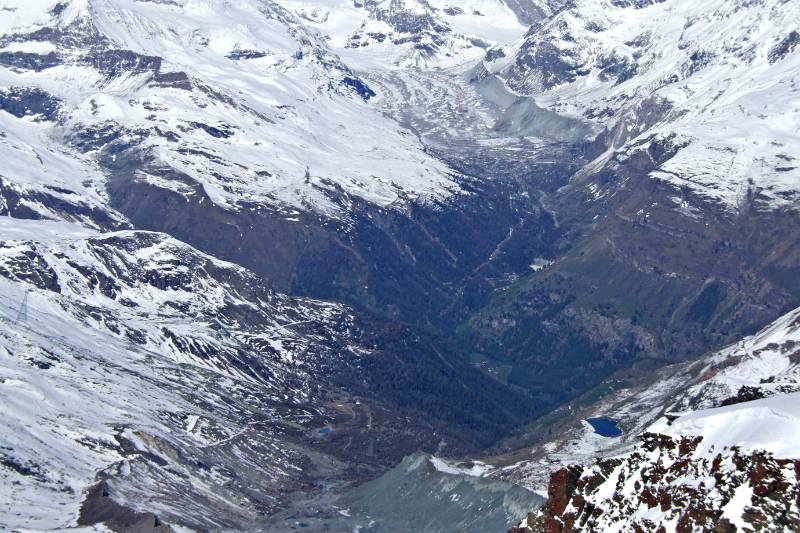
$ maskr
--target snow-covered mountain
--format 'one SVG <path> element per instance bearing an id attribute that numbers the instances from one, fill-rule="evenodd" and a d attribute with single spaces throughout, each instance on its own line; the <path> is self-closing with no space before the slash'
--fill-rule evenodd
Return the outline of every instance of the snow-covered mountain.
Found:
<path id="1" fill-rule="evenodd" d="M 800 308 L 788 314 L 758 333 L 696 362 L 665 368 L 656 379 L 655 387 L 649 383 L 620 390 L 588 409 L 586 415 L 613 418 L 625 432 L 621 437 L 604 437 L 593 433 L 590 425 L 545 445 L 560 460 L 570 453 L 573 465 L 544 460 L 511 467 L 510 471 L 534 473 L 537 469 L 555 470 L 549 482 L 547 509 L 528 518 L 519 531 L 612 531 L 698 528 L 732 531 L 795 531 L 800 523 L 797 488 L 800 460 Z"/>
<path id="2" fill-rule="evenodd" d="M 323 33 L 329 41 L 348 61 L 361 66 L 417 66 L 424 67 L 456 65 L 479 60 L 490 46 L 516 41 L 524 34 L 526 27 L 521 20 L 527 20 L 537 13 L 534 2 L 506 2 L 502 0 L 471 0 L 455 2 L 447 0 L 278 0 L 282 4 Z"/>
<path id="3" fill-rule="evenodd" d="M 539 105 L 561 113 L 581 117 L 607 130 L 588 171 L 611 164 L 634 169 L 732 211 L 752 206 L 761 209 L 794 209 L 798 204 L 800 168 L 797 164 L 800 89 L 796 80 L 800 57 L 795 51 L 800 39 L 795 21 L 800 17 L 800 5 L 780 0 L 757 2 L 714 0 L 687 3 L 676 0 L 650 1 L 579 0 L 566 3 L 553 15 L 532 25 L 523 41 L 489 56 L 484 66 L 491 72 L 496 73 L 514 90 L 534 97 Z M 588 184 L 595 196 L 613 195 L 614 188 Z"/>
<path id="4" fill-rule="evenodd" d="M 445 197 L 457 190 L 443 164 L 424 154 L 418 141 L 367 104 L 374 92 L 331 52 L 321 35 L 276 3 L 79 1 L 62 3 L 44 2 L 10 2 L 0 28 L 0 102 L 18 121 L 8 118 L 4 130 L 22 140 L 28 138 L 39 151 L 51 144 L 76 154 L 71 159 L 94 161 L 117 172 L 135 174 L 134 179 L 188 196 L 195 194 L 188 180 L 199 185 L 214 204 L 233 210 L 267 206 L 283 211 L 290 219 L 297 209 L 319 211 L 331 216 L 342 210 L 342 195 L 353 195 L 385 207 L 403 198 L 427 200 Z M 35 176 L 14 175 L 15 188 L 37 189 Z M 84 197 L 81 177 L 63 187 Z M 18 145 L 16 141 L 8 138 L 3 143 Z"/>
<path id="5" fill-rule="evenodd" d="M 3 433 L 0 523 L 5 528 L 53 528 L 104 521 L 120 524 L 136 510 L 156 513 L 161 519 L 201 528 L 243 527 L 276 505 L 285 490 L 315 476 L 306 451 L 289 443 L 325 424 L 331 415 L 320 400 L 333 365 L 355 368 L 366 351 L 345 339 L 353 319 L 343 306 L 290 299 L 265 290 L 261 282 L 242 268 L 210 258 L 162 234 L 127 231 L 101 234 L 66 223 L 27 221 L 2 217 L 0 255 L 1 312 L 0 355 L 3 361 L 0 388 Z M 97 482 L 113 499 L 94 501 L 85 491 Z"/>
<path id="6" fill-rule="evenodd" d="M 276 527 L 298 528 L 307 514 L 321 527 L 369 524 L 402 494 L 423 500 L 428 480 L 439 494 L 397 519 L 414 525 L 443 509 L 436 525 L 494 523 L 539 499 L 523 489 L 493 512 L 477 516 L 508 484 L 464 478 L 466 472 L 542 489 L 554 469 L 579 495 L 552 490 L 550 505 L 533 520 L 578 520 L 584 527 L 646 527 L 692 508 L 692 520 L 718 520 L 707 505 L 724 506 L 730 524 L 754 523 L 741 506 L 752 488 L 767 525 L 777 520 L 770 494 L 790 497 L 796 434 L 767 431 L 796 416 L 798 319 L 800 260 L 800 206 L 797 3 L 788 1 L 466 0 L 0 0 L 0 430 L 0 529 L 110 528 L 114 530 L 258 530 L 277 511 Z M 474 453 L 503 439 L 497 467 L 460 467 L 419 454 L 390 470 L 417 449 L 443 456 Z M 652 488 L 669 503 L 654 507 L 643 486 L 615 485 L 669 463 L 673 471 Z M 699 507 L 682 505 L 695 489 L 718 473 L 723 476 Z M 585 419 L 610 419 L 623 434 L 601 437 Z M 719 348 L 784 315 L 765 331 L 719 352 Z M 560 468 L 596 458 L 615 456 L 580 471 Z M 351 486 L 385 473 L 362 490 Z"/>

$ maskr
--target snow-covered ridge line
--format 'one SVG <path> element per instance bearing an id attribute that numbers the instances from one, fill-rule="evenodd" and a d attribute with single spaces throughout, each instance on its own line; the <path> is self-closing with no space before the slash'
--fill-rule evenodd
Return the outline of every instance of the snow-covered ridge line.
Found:
<path id="1" fill-rule="evenodd" d="M 446 0 L 384 0 L 365 2 L 354 2 L 347 0 L 277 0 L 285 7 L 295 13 L 306 23 L 318 29 L 349 64 L 360 69 L 437 68 L 479 61 L 489 46 L 515 41 L 524 34 L 526 27 L 520 20 L 519 15 L 504 0 L 463 0 L 457 3 Z"/>
<path id="2" fill-rule="evenodd" d="M 747 453 L 757 451 L 767 452 L 780 459 L 794 459 L 800 457 L 800 393 L 781 393 L 770 397 L 726 406 L 691 412 L 672 421 L 661 419 L 649 428 L 649 432 L 679 437 L 703 437 L 698 447 L 698 453 L 709 453 L 716 449 L 728 449 L 735 448 Z"/>
<path id="3" fill-rule="evenodd" d="M 684 392 L 673 401 L 672 410 L 679 412 L 715 406 L 725 402 L 735 402 L 739 394 L 745 395 L 742 399 L 752 399 L 793 391 L 800 386 L 800 309 L 795 309 L 780 318 L 755 335 L 746 338 L 702 360 L 697 366 L 698 376 L 689 382 Z"/>

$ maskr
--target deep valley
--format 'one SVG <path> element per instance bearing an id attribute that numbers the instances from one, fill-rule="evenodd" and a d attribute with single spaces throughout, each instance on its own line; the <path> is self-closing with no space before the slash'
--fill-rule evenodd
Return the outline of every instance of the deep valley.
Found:
<path id="1" fill-rule="evenodd" d="M 508 531 L 687 531 L 792 530 L 799 522 L 795 483 L 800 452 L 796 431 L 766 439 L 717 431 L 718 420 L 745 426 L 756 419 L 796 418 L 800 236 L 800 51 L 794 2 L 558 0 L 255 0 L 246 2 L 114 0 L 0 2 L 0 430 L 0 529 L 114 531 Z M 706 500 L 685 487 L 716 476 Z"/>

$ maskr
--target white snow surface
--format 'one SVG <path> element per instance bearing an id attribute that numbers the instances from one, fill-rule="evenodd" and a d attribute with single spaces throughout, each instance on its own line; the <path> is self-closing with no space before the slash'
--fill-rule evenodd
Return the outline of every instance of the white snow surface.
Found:
<path id="1" fill-rule="evenodd" d="M 709 453 L 715 450 L 736 447 L 744 452 L 757 451 L 766 451 L 778 458 L 794 459 L 800 457 L 800 393 L 785 394 L 735 405 L 693 412 L 680 417 L 669 426 L 664 418 L 648 428 L 652 432 L 675 436 L 704 437 L 698 448 L 698 453 Z"/>
<path id="2" fill-rule="evenodd" d="M 682 187 L 733 212 L 754 201 L 762 209 L 796 209 L 800 202 L 800 165 L 796 155 L 800 150 L 800 48 L 797 44 L 800 3 L 792 1 L 667 0 L 640 7 L 604 0 L 579 0 L 532 27 L 524 41 L 508 47 L 506 57 L 487 64 L 488 70 L 499 73 L 514 89 L 533 96 L 538 104 L 556 111 L 589 119 L 601 127 L 615 128 L 614 148 L 622 159 L 660 139 L 670 138 L 685 146 L 666 162 L 660 162 L 650 176 Z M 549 81 L 549 73 L 571 73 Z M 563 65 L 553 66 L 556 57 Z"/>
<path id="3" fill-rule="evenodd" d="M 86 210 L 102 211 L 109 214 L 112 220 L 119 224 L 125 219 L 108 206 L 108 198 L 105 189 L 106 177 L 96 163 L 89 158 L 68 149 L 53 138 L 54 132 L 52 125 L 18 118 L 0 111 L 0 157 L 3 162 L 0 172 L 0 184 L 16 192 L 23 198 L 22 204 L 41 217 L 55 220 L 65 218 L 64 212 L 55 212 L 41 201 L 36 200 L 36 195 L 45 193 L 67 203 L 81 206 Z M 66 217 L 89 226 L 97 226 L 91 217 L 76 214 Z M 4 200 L 0 197 L 0 210 L 4 207 Z"/>
<path id="4" fill-rule="evenodd" d="M 62 100 L 61 118 L 57 124 L 44 123 L 27 135 L 25 121 L 3 115 L 4 127 L 22 136 L 39 135 L 43 147 L 81 132 L 116 128 L 159 164 L 169 166 L 198 182 L 214 203 L 235 210 L 245 203 L 264 204 L 287 210 L 311 210 L 330 216 L 342 216 L 342 200 L 331 200 L 341 192 L 384 207 L 446 198 L 458 190 L 446 166 L 424 153 L 420 141 L 389 119 L 342 81 L 357 78 L 328 47 L 323 37 L 286 9 L 271 1 L 228 2 L 195 0 L 168 2 L 142 2 L 123 0 L 73 0 L 59 16 L 48 15 L 57 2 L 8 0 L 0 37 L 10 40 L 9 46 L 39 47 L 37 38 L 24 38 L 39 26 L 94 36 L 104 50 L 129 50 L 148 58 L 162 58 L 158 73 L 186 75 L 186 88 L 159 82 L 151 69 L 123 71 L 110 76 L 81 60 L 84 49 L 62 49 L 64 63 L 39 71 L 0 67 L 0 87 L 37 87 Z M 35 164 L 6 176 L 16 184 L 37 181 Z M 138 178 L 190 195 L 185 186 L 144 172 Z M 211 127 L 224 134 L 209 133 Z"/>

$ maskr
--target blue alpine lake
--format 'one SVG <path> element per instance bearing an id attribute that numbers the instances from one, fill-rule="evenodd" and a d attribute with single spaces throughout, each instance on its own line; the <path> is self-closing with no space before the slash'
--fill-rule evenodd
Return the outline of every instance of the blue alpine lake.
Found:
<path id="1" fill-rule="evenodd" d="M 586 420 L 593 428 L 596 434 L 606 437 L 617 437 L 623 434 L 616 421 L 612 419 L 600 417 L 601 418 L 590 418 Z"/>

